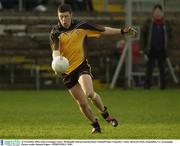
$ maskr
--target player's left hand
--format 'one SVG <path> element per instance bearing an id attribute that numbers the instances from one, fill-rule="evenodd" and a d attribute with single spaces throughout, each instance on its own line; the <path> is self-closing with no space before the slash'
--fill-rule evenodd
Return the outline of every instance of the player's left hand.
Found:
<path id="1" fill-rule="evenodd" d="M 127 34 L 133 37 L 136 37 L 137 33 L 137 29 L 136 31 L 133 27 L 124 27 L 122 31 L 124 33 L 122 34 Z"/>

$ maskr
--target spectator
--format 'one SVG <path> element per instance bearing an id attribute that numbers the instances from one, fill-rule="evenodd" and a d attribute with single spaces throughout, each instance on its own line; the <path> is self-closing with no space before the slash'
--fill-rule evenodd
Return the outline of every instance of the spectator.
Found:
<path id="1" fill-rule="evenodd" d="M 166 58 L 168 54 L 169 43 L 170 35 L 170 29 L 168 23 L 165 19 L 163 15 L 163 13 L 162 6 L 158 4 L 154 6 L 153 10 L 153 14 L 152 18 L 147 20 L 142 30 L 142 46 L 143 52 L 147 59 L 147 64 L 145 80 L 144 87 L 146 89 L 150 89 L 151 87 L 151 82 L 153 69 L 156 61 L 158 62 L 158 66 L 160 74 L 160 89 L 165 89 L 166 87 L 165 68 L 165 64 Z"/>
<path id="2" fill-rule="evenodd" d="M 139 45 L 137 41 L 133 40 L 132 43 L 132 68 L 133 72 L 138 72 L 139 68 L 138 62 L 140 53 L 139 52 Z M 125 45 L 125 40 L 121 40 L 117 42 L 117 48 L 119 49 L 118 52 L 119 50 L 118 54 L 122 54 L 122 53 L 124 49 L 126 44 Z M 134 86 L 136 86 L 136 87 L 140 85 L 138 76 L 134 76 L 133 78 L 134 82 Z"/>

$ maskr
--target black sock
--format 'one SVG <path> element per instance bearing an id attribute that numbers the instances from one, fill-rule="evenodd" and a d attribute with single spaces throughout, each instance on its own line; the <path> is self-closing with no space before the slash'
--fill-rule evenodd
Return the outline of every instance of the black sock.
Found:
<path id="1" fill-rule="evenodd" d="M 96 122 L 92 123 L 91 125 L 95 128 L 99 128 L 100 126 L 97 119 L 96 118 Z"/>
<path id="2" fill-rule="evenodd" d="M 101 114 L 105 120 L 109 115 L 109 114 L 107 110 L 107 107 L 106 106 L 104 107 L 105 109 Z"/>

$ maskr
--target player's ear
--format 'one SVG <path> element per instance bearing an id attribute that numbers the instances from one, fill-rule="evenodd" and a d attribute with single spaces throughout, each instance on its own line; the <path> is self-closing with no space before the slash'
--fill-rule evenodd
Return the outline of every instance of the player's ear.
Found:
<path id="1" fill-rule="evenodd" d="M 72 12 L 70 14 L 72 20 L 73 16 L 73 13 Z"/>

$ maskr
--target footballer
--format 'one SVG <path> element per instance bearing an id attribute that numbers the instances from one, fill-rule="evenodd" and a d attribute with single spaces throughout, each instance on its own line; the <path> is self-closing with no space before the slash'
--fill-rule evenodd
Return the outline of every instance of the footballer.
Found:
<path id="1" fill-rule="evenodd" d="M 63 4 L 58 7 L 58 24 L 53 27 L 50 33 L 50 43 L 52 51 L 52 57 L 54 58 L 58 56 L 63 56 L 67 58 L 69 62 L 69 66 L 65 72 L 61 74 L 62 80 L 64 84 L 67 88 L 70 93 L 77 103 L 81 111 L 90 123 L 92 126 L 92 133 L 101 133 L 101 128 L 98 119 L 94 116 L 88 103 L 88 97 L 98 110 L 104 119 L 113 126 L 116 127 L 118 124 L 118 120 L 111 116 L 110 115 L 107 108 L 104 104 L 99 94 L 94 91 L 92 79 L 91 68 L 85 55 L 84 49 L 86 45 L 86 41 L 87 37 L 96 37 L 98 38 L 103 35 L 113 35 L 117 34 L 121 35 L 126 34 L 136 35 L 136 31 L 130 27 L 121 28 L 123 29 L 109 27 L 105 27 L 98 25 L 93 24 L 86 21 L 78 21 L 73 19 L 71 7 L 67 4 Z"/>

